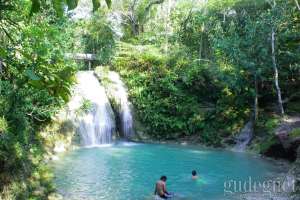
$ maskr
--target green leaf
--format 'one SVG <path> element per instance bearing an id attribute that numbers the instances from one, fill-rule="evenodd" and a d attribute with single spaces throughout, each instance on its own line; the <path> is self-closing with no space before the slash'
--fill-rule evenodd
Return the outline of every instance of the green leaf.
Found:
<path id="1" fill-rule="evenodd" d="M 36 80 L 31 80 L 30 79 L 29 84 L 38 89 L 40 89 L 44 88 L 44 84 L 40 81 Z"/>
<path id="2" fill-rule="evenodd" d="M 111 8 L 112 1 L 110 0 L 105 0 L 108 7 L 109 8 Z"/>
<path id="3" fill-rule="evenodd" d="M 0 48 L 0 57 L 3 58 L 7 56 L 7 52 L 2 48 Z"/>
<path id="4" fill-rule="evenodd" d="M 66 0 L 68 6 L 68 10 L 72 10 L 76 8 L 78 4 L 78 0 Z"/>
<path id="5" fill-rule="evenodd" d="M 93 11 L 99 10 L 97 9 L 99 8 L 101 4 L 100 5 L 100 0 L 92 0 L 93 4 Z"/>
<path id="6" fill-rule="evenodd" d="M 35 74 L 33 70 L 29 69 L 28 68 L 25 72 L 26 76 L 31 80 L 35 81 L 39 81 L 40 79 L 40 77 L 39 77 Z"/>
<path id="7" fill-rule="evenodd" d="M 54 7 L 56 11 L 58 16 L 62 16 L 64 12 L 64 8 L 66 2 L 67 5 L 69 10 L 75 9 L 77 7 L 78 3 L 79 0 L 52 0 L 53 7 Z M 39 0 L 31 0 L 32 4 L 30 13 L 30 17 L 33 13 L 39 12 L 41 8 L 41 1 Z M 101 6 L 100 1 L 102 0 L 92 0 L 93 4 L 93 11 L 96 11 Z M 112 4 L 112 0 L 105 0 L 106 4 L 107 4 L 108 8 L 110 8 Z"/>
<path id="8" fill-rule="evenodd" d="M 63 16 L 64 11 L 64 7 L 65 3 L 64 5 L 64 0 L 53 0 L 53 6 L 55 10 L 56 11 L 58 16 Z"/>
<path id="9" fill-rule="evenodd" d="M 30 16 L 32 16 L 32 14 L 38 12 L 39 11 L 41 6 L 40 1 L 41 0 L 31 0 L 32 3 L 30 12 Z"/>

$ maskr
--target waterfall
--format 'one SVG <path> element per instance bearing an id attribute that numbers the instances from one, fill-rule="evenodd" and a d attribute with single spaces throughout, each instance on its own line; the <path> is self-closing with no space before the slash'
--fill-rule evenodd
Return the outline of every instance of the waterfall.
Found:
<path id="1" fill-rule="evenodd" d="M 81 71 L 76 74 L 78 83 L 76 87 L 77 98 L 75 98 L 73 104 L 77 104 L 77 110 L 80 104 L 80 108 L 84 107 L 83 101 L 87 102 L 85 107 L 88 107 L 86 111 L 81 112 L 80 116 L 76 116 L 76 120 L 78 123 L 78 131 L 81 137 L 84 146 L 93 146 L 110 143 L 112 142 L 112 135 L 115 129 L 115 123 L 114 114 L 104 88 L 99 82 L 97 78 L 94 75 L 92 71 Z"/>
<path id="2" fill-rule="evenodd" d="M 236 144 L 233 149 L 233 150 L 241 152 L 245 151 L 245 150 L 247 146 L 250 142 L 253 137 L 253 122 L 251 121 L 249 121 L 245 126 L 240 133 L 236 138 Z"/>
<path id="3" fill-rule="evenodd" d="M 121 133 L 125 138 L 129 138 L 134 135 L 133 122 L 133 120 L 131 108 L 131 104 L 128 99 L 128 95 L 126 86 L 125 85 L 121 79 L 118 73 L 113 71 L 109 71 L 111 72 L 108 72 L 108 78 L 111 83 L 110 84 L 112 88 L 111 94 L 118 105 L 119 107 L 119 115 L 121 126 Z"/>

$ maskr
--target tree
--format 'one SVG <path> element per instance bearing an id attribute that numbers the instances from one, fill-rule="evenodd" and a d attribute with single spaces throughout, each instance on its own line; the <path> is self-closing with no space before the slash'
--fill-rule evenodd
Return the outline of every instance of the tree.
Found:
<path id="1" fill-rule="evenodd" d="M 300 6 L 298 0 L 295 0 L 296 6 L 300 12 Z"/>
<path id="2" fill-rule="evenodd" d="M 281 115 L 284 115 L 283 100 L 282 102 L 281 90 L 279 84 L 278 75 L 278 71 L 276 59 L 275 46 L 275 40 L 276 40 L 275 36 L 275 32 L 274 28 L 272 28 L 271 35 L 271 40 L 272 56 L 272 60 L 274 71 L 274 80 L 277 92 L 278 101 L 278 105 L 280 112 Z"/>
<path id="3" fill-rule="evenodd" d="M 282 19 L 281 20 L 279 16 L 277 16 L 282 14 L 281 12 L 281 8 L 278 8 L 276 2 L 276 0 L 272 0 L 274 1 L 270 2 L 271 6 L 273 12 L 270 20 L 271 32 L 271 51 L 272 63 L 274 71 L 274 81 L 277 93 L 279 111 L 281 115 L 284 115 L 284 111 L 282 98 L 280 86 L 279 87 L 278 69 L 276 59 L 276 45 L 275 47 L 277 27 L 280 23 Z"/>
<path id="4" fill-rule="evenodd" d="M 125 19 L 125 24 L 129 24 L 129 25 L 131 29 L 131 33 L 133 36 L 137 36 L 142 32 L 144 32 L 144 26 L 147 21 L 147 18 L 153 6 L 164 3 L 164 0 L 152 0 L 148 1 L 142 0 L 132 0 L 129 6 L 126 11 L 125 10 L 122 14 Z"/>

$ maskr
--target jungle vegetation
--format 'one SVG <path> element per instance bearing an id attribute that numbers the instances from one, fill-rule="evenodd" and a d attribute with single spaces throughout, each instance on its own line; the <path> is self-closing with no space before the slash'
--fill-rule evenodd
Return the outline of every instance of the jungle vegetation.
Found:
<path id="1" fill-rule="evenodd" d="M 255 123 L 257 137 L 268 137 L 284 115 L 291 115 L 300 113 L 300 8 L 297 0 L 136 0 L 106 1 L 92 0 L 93 14 L 89 20 L 73 20 L 68 12 L 78 7 L 78 0 L 0 0 L 0 183 L 1 199 L 47 199 L 47 195 L 55 190 L 51 180 L 52 176 L 44 161 L 44 141 L 38 133 L 69 100 L 76 71 L 86 69 L 85 65 L 66 59 L 65 53 L 95 53 L 99 59 L 93 66 L 106 65 L 119 72 L 127 84 L 131 100 L 135 108 L 137 119 L 142 122 L 146 133 L 156 139 L 177 139 L 189 137 L 208 145 L 221 146 L 224 139 L 236 135 L 247 122 L 251 120 Z"/>

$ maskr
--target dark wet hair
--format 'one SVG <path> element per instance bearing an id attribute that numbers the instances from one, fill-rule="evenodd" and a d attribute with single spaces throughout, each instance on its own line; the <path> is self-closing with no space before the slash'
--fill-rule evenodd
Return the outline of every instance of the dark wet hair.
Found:
<path id="1" fill-rule="evenodd" d="M 196 170 L 193 170 L 192 173 L 193 176 L 196 176 L 197 174 Z"/>
<path id="2" fill-rule="evenodd" d="M 161 176 L 160 180 L 165 181 L 167 180 L 167 177 L 163 175 L 164 176 Z"/>

